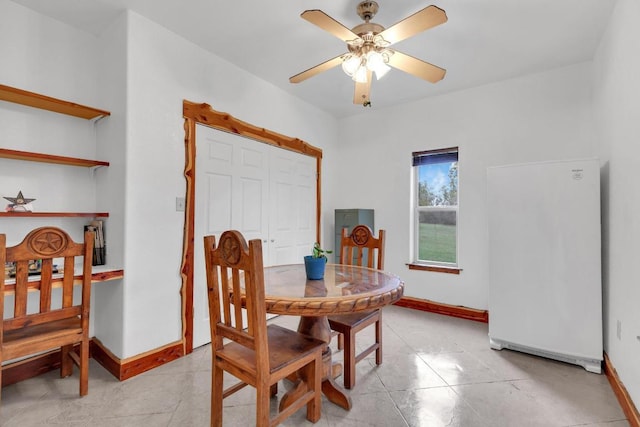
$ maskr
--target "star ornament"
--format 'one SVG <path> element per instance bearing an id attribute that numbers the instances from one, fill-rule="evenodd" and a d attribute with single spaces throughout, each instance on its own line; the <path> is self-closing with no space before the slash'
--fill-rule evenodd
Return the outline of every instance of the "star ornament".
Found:
<path id="1" fill-rule="evenodd" d="M 37 199 L 29 198 L 25 198 L 20 190 L 18 194 L 15 198 L 9 197 L 5 197 L 3 198 L 11 202 L 12 204 L 17 205 L 25 205 Z"/>
<path id="2" fill-rule="evenodd" d="M 50 233 L 43 234 L 37 237 L 34 244 L 41 253 L 46 254 L 53 254 L 59 251 L 62 246 L 63 246 L 64 240 L 61 236 L 55 233 L 49 232 Z"/>

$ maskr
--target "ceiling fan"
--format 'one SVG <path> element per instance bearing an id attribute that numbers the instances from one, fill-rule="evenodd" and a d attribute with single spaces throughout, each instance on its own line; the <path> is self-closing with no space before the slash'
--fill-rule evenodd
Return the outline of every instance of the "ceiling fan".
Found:
<path id="1" fill-rule="evenodd" d="M 380 8 L 375 1 L 361 1 L 357 7 L 357 13 L 365 22 L 349 29 L 320 10 L 307 10 L 302 13 L 301 17 L 347 43 L 348 52 L 331 59 L 289 78 L 291 83 L 298 83 L 341 64 L 343 69 L 355 82 L 354 104 L 371 105 L 369 94 L 374 71 L 378 80 L 393 67 L 433 83 L 443 80 L 446 70 L 391 48 L 389 47 L 394 44 L 426 30 L 446 22 L 447 18 L 445 11 L 433 5 L 427 7 L 419 11 L 386 29 L 380 25 L 370 21 Z"/>

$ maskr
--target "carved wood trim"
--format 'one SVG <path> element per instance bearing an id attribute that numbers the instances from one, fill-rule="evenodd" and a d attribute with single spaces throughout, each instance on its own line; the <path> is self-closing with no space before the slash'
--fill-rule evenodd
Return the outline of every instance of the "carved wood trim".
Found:
<path id="1" fill-rule="evenodd" d="M 320 314 L 342 314 L 377 309 L 401 300 L 404 289 L 404 283 L 401 283 L 399 286 L 391 291 L 375 296 L 365 296 L 358 298 L 346 300 L 338 297 L 334 299 L 305 297 L 296 301 L 291 299 L 283 300 L 266 297 L 265 301 L 267 308 L 267 312 L 274 314 L 283 314 L 285 315 L 295 313 L 303 316 L 307 314 L 316 316 Z M 245 305 L 245 299 L 243 296 L 241 304 Z"/>
<path id="2" fill-rule="evenodd" d="M 395 305 L 408 308 L 440 314 L 486 323 L 488 323 L 489 315 L 488 311 L 460 306 L 455 306 L 417 298 L 409 297 L 402 297 Z"/>
<path id="3" fill-rule="evenodd" d="M 316 158 L 317 171 L 316 190 L 316 241 L 320 241 L 321 231 L 321 180 L 322 150 L 305 142 L 301 139 L 289 137 L 267 129 L 255 126 L 236 118 L 229 114 L 212 109 L 210 105 L 203 103 L 198 104 L 187 100 L 183 100 L 183 111 L 185 135 L 185 165 L 184 174 L 186 181 L 185 227 L 184 232 L 182 262 L 180 272 L 182 283 L 180 294 L 182 299 L 182 326 L 184 354 L 190 354 L 193 350 L 193 275 L 195 204 L 195 187 L 196 125 L 198 124 L 252 139 L 264 143 Z"/>
<path id="4" fill-rule="evenodd" d="M 322 158 L 322 150 L 307 143 L 300 139 L 286 136 L 267 129 L 258 127 L 236 118 L 227 113 L 217 111 L 212 109 L 211 106 L 205 103 L 199 104 L 184 100 L 183 105 L 183 116 L 193 120 L 199 124 L 215 128 L 227 132 L 239 135 L 265 143 L 314 157 L 318 158 Z"/>
<path id="5" fill-rule="evenodd" d="M 186 182 L 183 246 L 182 261 L 180 272 L 182 280 L 181 292 L 182 310 L 182 334 L 184 346 L 183 351 L 185 355 L 193 352 L 193 271 L 195 220 L 195 188 L 196 122 L 193 118 L 185 118 L 184 128 L 185 132 L 185 163 L 184 174 Z"/>

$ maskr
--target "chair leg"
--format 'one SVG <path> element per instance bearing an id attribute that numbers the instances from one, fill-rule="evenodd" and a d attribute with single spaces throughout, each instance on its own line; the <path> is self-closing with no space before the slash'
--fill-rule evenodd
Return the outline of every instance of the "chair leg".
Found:
<path id="1" fill-rule="evenodd" d="M 222 427 L 223 416 L 223 370 L 214 365 L 212 368 L 212 377 L 211 400 L 211 427 Z"/>
<path id="2" fill-rule="evenodd" d="M 344 386 L 348 389 L 352 389 L 355 385 L 356 362 L 355 361 L 356 356 L 355 339 L 355 333 L 351 329 L 348 334 L 344 334 Z"/>
<path id="3" fill-rule="evenodd" d="M 270 388 L 270 396 L 273 397 L 277 395 L 278 391 L 278 384 L 277 382 L 273 384 L 272 384 Z"/>
<path id="4" fill-rule="evenodd" d="M 270 426 L 270 395 L 271 387 L 266 387 L 261 385 L 257 385 L 256 390 L 257 397 L 256 400 L 256 426 Z"/>
<path id="5" fill-rule="evenodd" d="M 87 338 L 81 342 L 80 347 L 80 361 L 79 365 L 80 377 L 80 391 L 79 389 L 80 396 L 84 396 L 88 394 L 89 364 L 89 342 Z"/>
<path id="6" fill-rule="evenodd" d="M 337 333 L 338 337 L 337 346 L 338 350 L 342 350 L 344 347 L 344 334 L 340 333 Z"/>
<path id="7" fill-rule="evenodd" d="M 309 389 L 314 392 L 314 396 L 312 400 L 307 403 L 307 419 L 315 424 L 320 419 L 321 415 L 321 373 L 323 369 L 322 356 L 320 352 L 313 362 L 308 364 L 306 368 L 306 376 Z"/>
<path id="8" fill-rule="evenodd" d="M 61 347 L 61 358 L 60 360 L 61 364 L 60 369 L 60 373 L 61 379 L 72 375 L 73 367 L 73 361 L 69 354 L 73 347 L 72 345 L 66 345 Z"/>
<path id="9" fill-rule="evenodd" d="M 375 323 L 375 341 L 378 345 L 376 352 L 376 364 L 381 366 L 382 362 L 382 314 L 381 311 L 378 315 L 378 319 Z"/>

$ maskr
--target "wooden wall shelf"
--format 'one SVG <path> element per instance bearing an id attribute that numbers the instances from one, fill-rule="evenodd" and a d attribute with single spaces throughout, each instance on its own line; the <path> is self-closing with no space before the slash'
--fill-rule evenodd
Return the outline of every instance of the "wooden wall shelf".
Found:
<path id="1" fill-rule="evenodd" d="M 29 217 L 33 218 L 38 217 L 105 217 L 109 217 L 109 213 L 105 212 L 95 213 L 71 212 L 0 212 L 0 217 Z"/>
<path id="2" fill-rule="evenodd" d="M 77 158 L 53 155 L 15 150 L 5 149 L 0 148 L 0 158 L 28 161 L 75 166 L 86 167 L 109 166 L 109 162 Z"/>
<path id="3" fill-rule="evenodd" d="M 0 84 L 0 100 L 11 102 L 37 108 L 55 112 L 85 119 L 90 120 L 101 118 L 110 115 L 110 112 L 50 97 Z"/>
<path id="4" fill-rule="evenodd" d="M 104 282 L 121 279 L 124 277 L 124 270 L 111 268 L 102 266 L 95 266 L 91 278 L 92 283 Z M 15 279 L 5 278 L 5 296 L 15 294 Z M 28 287 L 34 291 L 38 289 L 40 285 L 40 276 L 34 276 L 30 278 Z M 58 288 L 62 286 L 62 274 L 56 274 L 52 280 L 52 288 Z M 82 274 L 74 275 L 74 285 L 81 285 Z"/>

